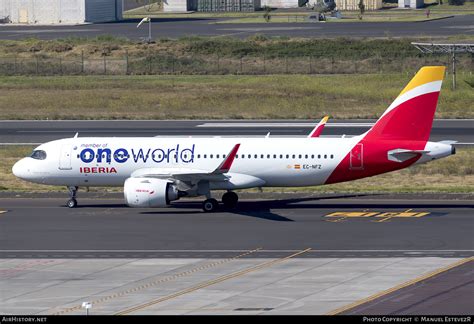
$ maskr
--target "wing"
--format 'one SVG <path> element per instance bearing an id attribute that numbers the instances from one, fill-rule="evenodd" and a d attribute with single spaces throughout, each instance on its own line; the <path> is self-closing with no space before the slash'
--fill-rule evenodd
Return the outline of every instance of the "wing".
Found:
<path id="1" fill-rule="evenodd" d="M 196 182 L 200 180 L 219 181 L 227 180 L 227 176 L 225 175 L 230 169 L 240 146 L 240 144 L 236 144 L 230 152 L 217 168 L 213 170 L 205 170 L 189 168 L 143 168 L 136 171 L 131 174 L 131 177 L 145 177 L 165 179 L 174 180 L 178 180 L 186 182 Z"/>
<path id="2" fill-rule="evenodd" d="M 330 116 L 325 116 L 316 126 L 307 137 L 310 138 L 312 138 L 319 137 L 322 132 L 329 117 Z"/>

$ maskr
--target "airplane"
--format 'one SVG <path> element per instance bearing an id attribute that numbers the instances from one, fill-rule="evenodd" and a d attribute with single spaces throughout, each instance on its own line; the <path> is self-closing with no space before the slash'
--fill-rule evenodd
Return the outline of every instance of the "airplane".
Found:
<path id="1" fill-rule="evenodd" d="M 315 186 L 355 180 L 401 169 L 449 156 L 456 153 L 453 141 L 430 142 L 429 137 L 445 70 L 443 66 L 423 66 L 372 127 L 363 134 L 351 137 L 313 137 L 289 138 L 265 136 L 261 138 L 211 137 L 202 138 L 184 137 L 123 137 L 75 137 L 52 141 L 36 147 L 30 156 L 19 160 L 11 169 L 15 176 L 24 180 L 41 184 L 66 186 L 69 190 L 68 207 L 73 208 L 77 206 L 76 194 L 79 187 L 108 186 L 123 186 L 125 202 L 129 207 L 164 207 L 183 197 L 206 196 L 201 208 L 207 213 L 218 210 L 219 202 L 210 195 L 213 190 L 223 190 L 222 203 L 226 209 L 236 207 L 239 198 L 234 190 L 259 187 Z"/>

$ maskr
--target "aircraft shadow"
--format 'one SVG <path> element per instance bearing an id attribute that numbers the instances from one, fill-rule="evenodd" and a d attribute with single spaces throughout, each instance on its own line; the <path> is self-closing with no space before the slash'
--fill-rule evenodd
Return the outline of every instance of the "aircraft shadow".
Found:
<path id="1" fill-rule="evenodd" d="M 354 194 L 350 195 L 338 195 L 326 197 L 312 197 L 294 198 L 256 201 L 240 201 L 238 205 L 235 209 L 227 209 L 222 206 L 217 210 L 216 214 L 225 213 L 248 217 L 252 217 L 271 221 L 288 222 L 293 222 L 293 219 L 273 213 L 273 209 L 293 210 L 304 209 L 336 209 L 340 210 L 353 209 L 408 209 L 412 208 L 433 209 L 459 209 L 474 208 L 474 204 L 462 204 L 446 203 L 440 204 L 411 202 L 409 201 L 403 204 L 386 203 L 382 200 L 368 203 L 355 200 L 350 204 L 326 203 L 325 201 L 329 200 L 355 198 L 368 196 L 371 197 L 377 196 L 380 194 Z M 170 208 L 145 211 L 139 213 L 143 215 L 172 215 L 203 214 L 201 207 L 201 201 L 180 201 L 171 204 Z M 79 204 L 77 208 L 121 208 L 128 207 L 124 204 L 114 204 Z"/>
<path id="2" fill-rule="evenodd" d="M 238 206 L 234 209 L 225 209 L 222 205 L 217 212 L 231 213 L 231 214 L 262 219 L 271 221 L 288 222 L 293 222 L 294 220 L 277 214 L 271 211 L 272 208 L 287 208 L 289 209 L 295 207 L 287 205 L 308 201 L 312 201 L 324 199 L 352 198 L 356 197 L 367 196 L 364 194 L 356 194 L 352 195 L 342 195 L 326 197 L 315 197 L 297 198 L 278 200 L 252 201 L 245 201 L 239 202 Z M 190 213 L 190 209 L 201 208 L 201 202 L 184 202 L 178 202 L 173 204 L 172 207 L 176 209 L 186 209 L 185 214 Z M 181 214 L 184 212 L 153 211 L 141 212 L 141 214 Z M 192 213 L 203 213 L 201 211 L 191 212 Z"/>

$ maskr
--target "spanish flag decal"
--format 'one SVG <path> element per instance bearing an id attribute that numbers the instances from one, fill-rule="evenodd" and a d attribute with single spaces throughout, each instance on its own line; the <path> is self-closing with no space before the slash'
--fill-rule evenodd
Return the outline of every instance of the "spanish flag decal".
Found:
<path id="1" fill-rule="evenodd" d="M 294 167 L 296 169 L 301 169 L 301 165 L 299 164 L 295 164 Z"/>

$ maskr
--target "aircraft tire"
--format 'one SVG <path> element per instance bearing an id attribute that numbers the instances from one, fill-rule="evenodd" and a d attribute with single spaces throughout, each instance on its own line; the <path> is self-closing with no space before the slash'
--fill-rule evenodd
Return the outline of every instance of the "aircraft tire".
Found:
<path id="1" fill-rule="evenodd" d="M 238 202 L 238 196 L 235 192 L 231 191 L 227 192 L 222 196 L 222 201 L 225 207 L 231 209 L 236 207 Z"/>
<path id="2" fill-rule="evenodd" d="M 206 199 L 203 203 L 203 208 L 204 212 L 215 212 L 218 207 L 218 202 L 216 199 L 212 198 L 208 199 Z"/>
<path id="3" fill-rule="evenodd" d="M 77 207 L 77 200 L 73 198 L 67 201 L 67 207 L 69 208 L 73 208 Z"/>

